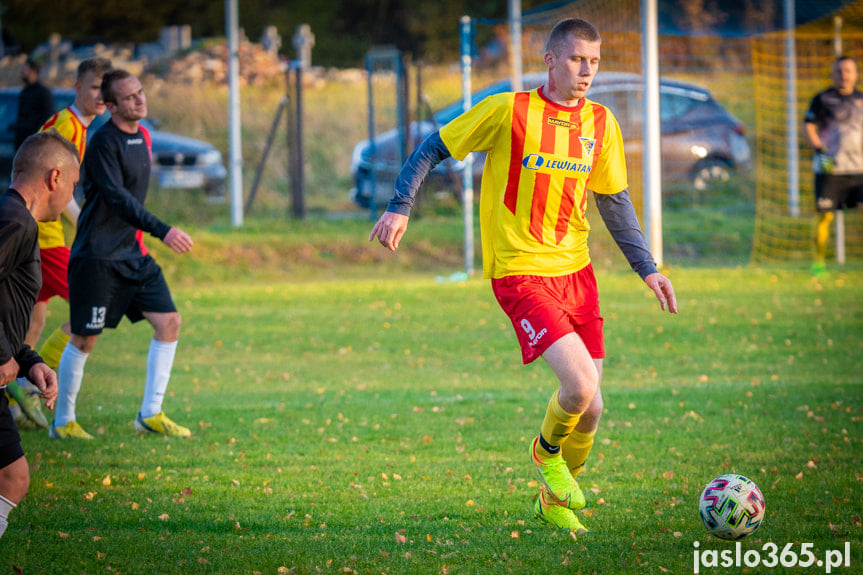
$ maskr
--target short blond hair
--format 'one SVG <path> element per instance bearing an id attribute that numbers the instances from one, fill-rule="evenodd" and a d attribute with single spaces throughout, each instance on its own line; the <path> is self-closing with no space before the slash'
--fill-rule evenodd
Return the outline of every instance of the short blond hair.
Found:
<path id="1" fill-rule="evenodd" d="M 545 44 L 545 52 L 550 52 L 559 57 L 559 47 L 568 35 L 572 35 L 576 38 L 590 42 L 601 42 L 601 37 L 596 27 L 584 20 L 579 18 L 567 18 L 556 23 L 552 29 Z"/>

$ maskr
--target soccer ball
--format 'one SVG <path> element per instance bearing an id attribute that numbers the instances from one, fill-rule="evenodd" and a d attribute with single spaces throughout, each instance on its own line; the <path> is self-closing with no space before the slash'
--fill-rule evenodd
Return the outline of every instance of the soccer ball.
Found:
<path id="1" fill-rule="evenodd" d="M 765 502 L 761 491 L 753 481 L 741 475 L 733 474 L 726 474 L 715 478 L 707 485 L 701 495 L 699 503 L 699 514 L 707 530 L 716 537 L 727 540 L 736 540 L 744 538 L 758 529 L 764 517 L 765 509 Z"/>

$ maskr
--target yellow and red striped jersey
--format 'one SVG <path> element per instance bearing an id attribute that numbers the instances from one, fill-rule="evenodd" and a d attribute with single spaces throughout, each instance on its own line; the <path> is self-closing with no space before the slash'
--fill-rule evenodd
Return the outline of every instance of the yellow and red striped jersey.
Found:
<path id="1" fill-rule="evenodd" d="M 87 134 L 87 126 L 80 117 L 76 109 L 71 105 L 52 115 L 42 126 L 40 131 L 46 131 L 53 127 L 63 136 L 78 148 L 79 161 L 83 159 L 86 146 Z M 59 217 L 57 220 L 48 222 L 39 222 L 39 241 L 40 249 L 45 249 L 64 246 L 65 242 L 62 222 Z"/>
<path id="2" fill-rule="evenodd" d="M 574 107 L 565 107 L 550 101 L 539 88 L 528 92 L 506 93 L 488 97 L 441 129 L 440 136 L 453 157 L 460 160 L 473 151 L 487 152 L 482 179 L 480 207 L 484 278 L 498 278 L 515 275 L 561 276 L 580 270 L 590 263 L 587 241 L 589 226 L 586 216 L 587 189 L 604 194 L 618 193 L 628 187 L 621 131 L 616 119 L 608 108 L 584 98 Z"/>

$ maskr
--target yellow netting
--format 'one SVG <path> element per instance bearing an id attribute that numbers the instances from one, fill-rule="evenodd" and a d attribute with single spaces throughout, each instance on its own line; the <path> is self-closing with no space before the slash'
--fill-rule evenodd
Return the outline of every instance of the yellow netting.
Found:
<path id="1" fill-rule="evenodd" d="M 753 173 L 733 182 L 739 189 L 735 192 L 751 215 L 753 196 L 755 204 L 752 256 L 754 262 L 802 261 L 811 257 L 811 234 L 814 201 L 811 155 L 802 133 L 802 119 L 812 97 L 830 84 L 830 70 L 834 56 L 834 16 L 842 17 L 842 51 L 858 60 L 863 75 L 863 0 L 856 0 L 835 12 L 796 29 L 797 93 L 794 118 L 799 144 L 799 216 L 791 217 L 789 203 L 787 95 L 785 32 L 759 34 L 722 36 L 716 30 L 722 28 L 720 20 L 710 21 L 709 10 L 688 19 L 689 30 L 682 26 L 680 35 L 659 35 L 660 75 L 705 86 L 722 105 L 746 125 L 746 133 L 753 150 Z M 601 70 L 642 73 L 641 3 L 637 0 L 577 0 L 549 11 L 527 15 L 523 24 L 522 54 L 524 74 L 546 70 L 542 57 L 544 40 L 554 23 L 565 17 L 581 17 L 595 24 L 603 38 Z M 483 57 L 482 50 L 474 64 L 474 89 L 481 87 L 512 73 L 505 53 L 497 59 Z M 863 209 L 845 211 L 846 258 L 863 259 Z M 626 150 L 631 195 L 640 217 L 643 209 L 642 158 L 637 149 Z M 509 42 L 509 31 L 506 23 L 478 23 L 478 37 Z M 781 20 L 781 8 L 752 12 L 752 27 L 763 24 L 756 21 L 759 15 L 771 21 Z M 664 206 L 675 192 L 664 186 Z M 809 6 L 798 7 L 798 15 L 806 17 L 801 9 L 818 7 L 815 0 Z M 677 211 L 697 202 L 673 204 Z M 697 192 L 683 190 L 697 199 Z M 828 256 L 833 256 L 833 238 Z"/>
<path id="2" fill-rule="evenodd" d="M 755 92 L 757 134 L 757 207 L 752 256 L 753 262 L 776 262 L 807 259 L 812 257 L 812 224 L 814 212 L 814 180 L 811 168 L 812 153 L 802 133 L 802 120 L 813 96 L 830 85 L 831 66 L 835 56 L 836 27 L 833 15 L 800 27 L 795 34 L 797 98 L 793 116 L 799 139 L 799 217 L 792 216 L 789 192 L 788 96 L 787 63 L 784 33 L 767 34 L 754 39 L 752 55 Z M 842 18 L 839 34 L 843 53 L 852 57 L 863 67 L 863 1 L 857 1 L 834 14 Z M 845 249 L 847 259 L 860 259 L 863 255 L 863 218 L 859 210 L 845 210 Z M 832 256 L 835 242 L 831 239 L 828 257 Z"/>

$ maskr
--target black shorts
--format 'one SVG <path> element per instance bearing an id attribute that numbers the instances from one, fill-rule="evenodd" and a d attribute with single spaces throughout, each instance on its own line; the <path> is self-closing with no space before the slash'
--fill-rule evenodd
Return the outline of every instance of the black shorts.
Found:
<path id="1" fill-rule="evenodd" d="M 9 465 L 21 457 L 25 455 L 21 445 L 20 436 L 9 408 L 5 387 L 0 392 L 0 469 Z"/>
<path id="2" fill-rule="evenodd" d="M 863 175 L 859 174 L 815 174 L 816 211 L 822 213 L 842 209 L 856 207 L 858 203 L 863 203 Z"/>
<path id="3" fill-rule="evenodd" d="M 144 312 L 169 313 L 177 311 L 161 269 L 150 255 L 130 260 L 102 260 L 82 258 L 72 258 L 69 263 L 69 295 L 71 332 L 79 336 L 99 335 L 104 328 L 115 328 L 124 315 L 133 323 L 142 320 Z"/>

